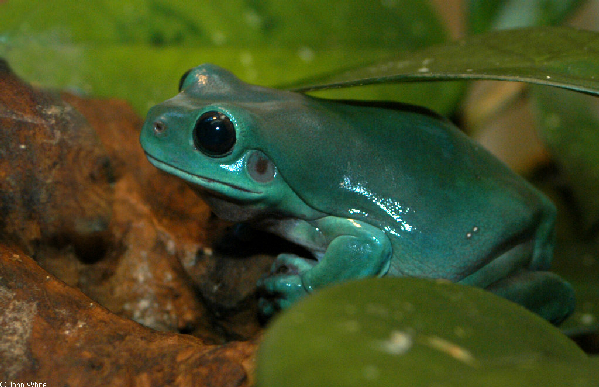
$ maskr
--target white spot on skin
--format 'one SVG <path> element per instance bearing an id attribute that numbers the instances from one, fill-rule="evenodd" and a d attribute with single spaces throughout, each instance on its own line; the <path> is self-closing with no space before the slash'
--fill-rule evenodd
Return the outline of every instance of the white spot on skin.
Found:
<path id="1" fill-rule="evenodd" d="M 389 354 L 394 355 L 402 355 L 406 353 L 412 348 L 413 342 L 411 335 L 405 332 L 399 331 L 392 331 L 390 336 L 386 341 L 380 342 L 378 348 L 383 351 Z"/>
<path id="2" fill-rule="evenodd" d="M 473 234 L 478 232 L 479 230 L 480 229 L 476 226 L 475 225 L 470 233 L 469 231 L 466 235 L 466 238 L 469 239 L 473 236 Z"/>
<path id="3" fill-rule="evenodd" d="M 418 69 L 418 72 L 423 73 L 430 72 L 430 69 L 427 67 L 422 67 Z"/>

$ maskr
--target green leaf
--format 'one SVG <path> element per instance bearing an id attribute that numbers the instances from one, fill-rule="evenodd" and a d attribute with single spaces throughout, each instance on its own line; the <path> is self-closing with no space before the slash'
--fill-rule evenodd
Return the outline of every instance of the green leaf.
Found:
<path id="1" fill-rule="evenodd" d="M 467 20 L 469 33 L 474 34 L 481 33 L 496 29 L 511 29 L 535 26 L 554 25 L 560 24 L 576 10 L 587 2 L 586 0 L 529 0 L 525 1 L 517 0 L 469 0 L 467 3 Z"/>
<path id="2" fill-rule="evenodd" d="M 475 36 L 454 43 L 427 48 L 417 52 L 402 54 L 394 58 L 305 81 L 293 89 L 304 92 L 323 89 L 381 83 L 475 79 L 490 80 L 519 81 L 560 87 L 599 96 L 599 37 L 599 33 L 564 27 L 537 27 L 535 28 L 492 32 Z"/>
<path id="3" fill-rule="evenodd" d="M 225 2 L 212 0 L 198 2 L 182 0 L 82 0 L 75 2 L 68 0 L 15 0 L 0 3 L 0 56 L 8 60 L 15 71 L 26 80 L 45 87 L 70 89 L 101 97 L 118 97 L 128 99 L 141 115 L 151 106 L 174 95 L 179 77 L 185 71 L 202 63 L 209 62 L 225 67 L 247 82 L 268 85 L 286 83 L 315 74 L 337 69 L 340 63 L 354 65 L 389 56 L 393 52 L 415 49 L 446 41 L 446 32 L 428 3 L 420 0 L 385 1 L 370 3 L 359 0 L 304 0 L 285 3 L 284 8 L 278 1 L 234 0 Z M 451 113 L 462 91 L 455 82 L 442 85 L 402 85 L 351 90 L 340 95 L 337 91 L 326 92 L 329 98 L 396 100 L 427 106 L 443 113 Z"/>
<path id="4" fill-rule="evenodd" d="M 312 49 L 345 47 L 364 48 L 392 47 L 399 50 L 416 48 L 444 41 L 446 36 L 442 25 L 428 3 L 418 0 L 370 2 L 343 0 L 306 0 L 281 3 L 275 0 L 208 0 L 200 1 L 178 0 L 15 0 L 0 3 L 0 31 L 9 36 L 48 36 L 63 43 L 128 44 L 143 44 L 157 46 L 230 46 L 240 47 L 272 45 L 297 49 L 303 47 Z"/>
<path id="5" fill-rule="evenodd" d="M 462 387 L 467 386 L 588 386 L 594 385 L 599 379 L 587 356 L 555 327 L 520 306 L 477 288 L 447 282 L 410 278 L 383 278 L 350 282 L 322 290 L 304 300 L 276 319 L 268 329 L 258 354 L 257 383 L 258 387 L 325 386 L 428 386 L 437 385 Z"/>

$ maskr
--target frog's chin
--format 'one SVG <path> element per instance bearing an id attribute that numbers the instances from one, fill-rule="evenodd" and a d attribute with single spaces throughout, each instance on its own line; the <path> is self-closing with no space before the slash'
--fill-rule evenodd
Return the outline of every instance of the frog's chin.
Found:
<path id="1" fill-rule="evenodd" d="M 238 185 L 191 173 L 166 163 L 157 159 L 146 152 L 146 155 L 148 159 L 153 165 L 159 169 L 176 176 L 186 181 L 193 187 L 199 190 L 207 190 L 224 196 L 225 197 L 235 197 L 242 201 L 250 201 L 257 200 L 263 196 L 263 192 L 249 189 Z"/>

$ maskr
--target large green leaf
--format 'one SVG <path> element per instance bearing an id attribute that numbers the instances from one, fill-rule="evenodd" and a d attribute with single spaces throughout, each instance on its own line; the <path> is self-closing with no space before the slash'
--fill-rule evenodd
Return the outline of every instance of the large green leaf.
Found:
<path id="1" fill-rule="evenodd" d="M 545 25 L 559 25 L 574 11 L 588 1 L 584 0 L 529 0 L 525 1 L 517 0 L 469 0 L 467 3 L 467 21 L 469 33 L 475 34 L 497 29 L 509 29 Z"/>
<path id="2" fill-rule="evenodd" d="M 445 40 L 446 35 L 440 22 L 427 2 L 411 0 L 371 2 L 344 0 L 307 0 L 282 2 L 278 0 L 206 0 L 200 1 L 174 0 L 12 0 L 0 4 L 0 32 L 13 36 L 48 36 L 66 43 L 173 45 L 246 47 L 260 45 L 294 48 L 306 47 L 311 49 L 349 47 L 359 48 L 392 47 L 396 49 L 414 49 Z"/>
<path id="3" fill-rule="evenodd" d="M 420 0 L 406 0 L 369 3 L 359 0 L 301 0 L 292 2 L 243 0 L 222 1 L 212 0 L 195 1 L 181 0 L 53 0 L 15 0 L 0 3 L 0 56 L 8 60 L 15 71 L 28 81 L 47 87 L 75 90 L 102 97 L 120 97 L 131 101 L 138 112 L 143 115 L 150 106 L 175 95 L 178 79 L 184 71 L 205 62 L 210 62 L 229 69 L 243 80 L 264 85 L 276 85 L 339 68 L 339 64 L 354 65 L 385 57 L 397 51 L 412 50 L 445 41 L 446 35 L 440 22 L 428 3 Z M 460 85 L 447 83 L 443 85 L 397 85 L 346 91 L 341 96 L 335 91 L 328 92 L 327 97 L 390 100 L 397 100 L 427 106 L 443 113 L 451 113 L 460 95 Z"/>
<path id="4" fill-rule="evenodd" d="M 258 387 L 323 386 L 429 386 L 437 385 L 461 387 L 468 386 L 595 386 L 599 378 L 587 356 L 555 327 L 521 307 L 480 289 L 446 282 L 411 278 L 383 278 L 351 282 L 325 289 L 301 302 L 278 318 L 268 329 L 258 355 L 257 381 Z"/>
<path id="5" fill-rule="evenodd" d="M 381 83 L 475 79 L 518 81 L 555 86 L 595 95 L 599 95 L 599 33 L 564 27 L 535 27 L 535 28 L 499 31 L 475 36 L 454 43 L 427 48 L 414 53 L 401 54 L 395 58 L 376 62 L 372 64 L 305 81 L 293 88 L 303 92 L 324 89 Z"/>

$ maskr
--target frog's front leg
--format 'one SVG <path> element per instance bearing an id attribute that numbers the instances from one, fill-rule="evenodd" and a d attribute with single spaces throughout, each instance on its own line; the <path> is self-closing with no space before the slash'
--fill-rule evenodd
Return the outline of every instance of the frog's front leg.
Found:
<path id="1" fill-rule="evenodd" d="M 384 275 L 388 271 L 392 254 L 392 249 L 390 241 L 382 230 L 369 224 L 351 219 L 341 218 L 329 216 L 310 223 L 312 228 L 309 232 L 305 232 L 307 241 L 303 241 L 301 236 L 296 230 L 290 238 L 296 242 L 309 246 L 315 230 L 320 233 L 328 245 L 324 254 L 318 261 L 304 258 L 290 254 L 280 254 L 272 267 L 270 275 L 259 282 L 259 286 L 265 293 L 260 302 L 260 307 L 264 315 L 269 315 L 280 309 L 286 308 L 293 303 L 313 291 L 331 284 L 350 279 Z"/>

